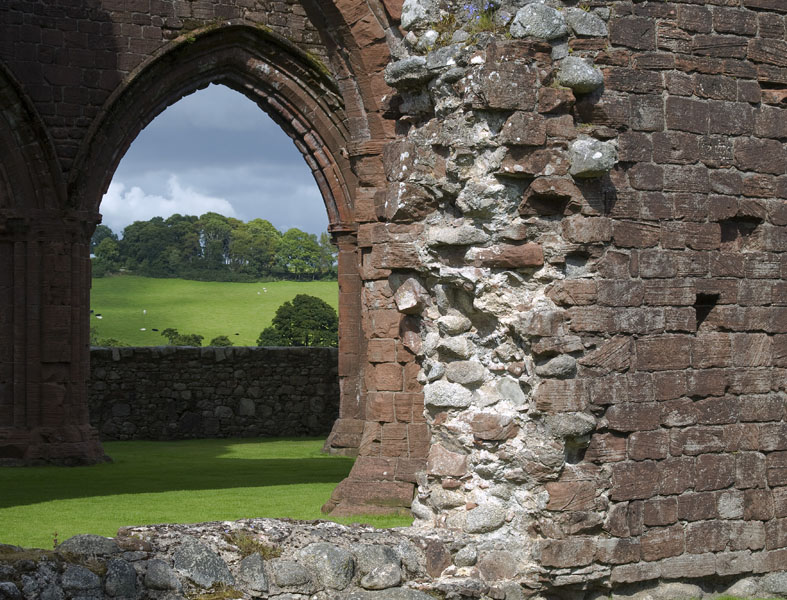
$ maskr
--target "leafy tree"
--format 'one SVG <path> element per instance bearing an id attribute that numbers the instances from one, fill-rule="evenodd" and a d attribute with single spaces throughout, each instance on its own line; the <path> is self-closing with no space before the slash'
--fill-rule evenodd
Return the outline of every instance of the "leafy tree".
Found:
<path id="1" fill-rule="evenodd" d="M 136 221 L 124 229 L 123 238 L 120 242 L 121 253 L 128 267 L 132 269 L 136 268 L 147 274 L 158 276 L 166 275 L 170 273 L 167 267 L 166 252 L 169 240 L 169 233 L 167 225 L 161 217 L 155 217 L 147 221 Z"/>
<path id="2" fill-rule="evenodd" d="M 338 346 L 338 317 L 335 310 L 323 300 L 313 296 L 302 294 L 298 294 L 290 301 L 285 302 L 278 308 L 270 326 L 262 331 L 257 341 L 257 346 L 325 346 L 334 347 Z"/>
<path id="3" fill-rule="evenodd" d="M 267 220 L 255 219 L 247 223 L 210 212 L 199 216 L 174 214 L 166 219 L 155 217 L 147 221 L 137 221 L 126 227 L 120 240 L 107 226 L 98 226 L 91 243 L 91 250 L 94 255 L 93 274 L 97 278 L 125 267 L 147 277 L 178 277 L 208 281 L 250 281 L 274 275 L 287 279 L 310 279 L 336 275 L 336 251 L 327 232 L 318 237 L 294 228 L 282 234 Z"/>
<path id="4" fill-rule="evenodd" d="M 208 345 L 211 346 L 226 347 L 233 346 L 233 342 L 229 338 L 228 336 L 224 335 L 220 335 L 213 338 Z"/>
<path id="5" fill-rule="evenodd" d="M 200 216 L 199 220 L 196 224 L 199 230 L 201 245 L 202 243 L 203 256 L 207 267 L 214 269 L 220 268 L 226 264 L 228 255 L 232 228 L 229 218 L 213 212 L 209 212 Z"/>
<path id="6" fill-rule="evenodd" d="M 95 254 L 96 247 L 100 244 L 103 239 L 108 238 L 118 242 L 118 236 L 106 225 L 99 224 L 96 229 L 91 239 L 90 247 L 91 253 Z"/>
<path id="7" fill-rule="evenodd" d="M 118 242 L 110 237 L 104 237 L 94 250 L 95 257 L 92 262 L 93 272 L 96 277 L 101 277 L 109 273 L 115 272 L 119 269 L 121 256 L 119 249 Z"/>
<path id="8" fill-rule="evenodd" d="M 313 276 L 318 272 L 320 263 L 320 248 L 315 235 L 304 232 L 296 228 L 291 228 L 282 237 L 276 253 L 276 266 L 281 271 L 295 274 L 299 279 L 309 275 Z"/>
<path id="9" fill-rule="evenodd" d="M 203 336 L 196 334 L 180 334 L 176 328 L 166 328 L 160 334 L 169 340 L 169 345 L 180 346 L 193 346 L 198 347 L 202 345 Z"/>

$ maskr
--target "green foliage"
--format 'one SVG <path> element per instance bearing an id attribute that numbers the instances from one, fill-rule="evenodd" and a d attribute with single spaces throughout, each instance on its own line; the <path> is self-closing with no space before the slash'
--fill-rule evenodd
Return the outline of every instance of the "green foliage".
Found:
<path id="1" fill-rule="evenodd" d="M 178 346 L 186 346 L 201 347 L 204 336 L 196 334 L 180 334 L 176 328 L 166 328 L 161 333 L 162 336 L 168 339 L 169 345 Z"/>
<path id="2" fill-rule="evenodd" d="M 329 275 L 335 277 L 338 275 L 337 267 L 338 249 L 332 242 L 330 236 L 326 231 L 320 234 L 319 243 L 319 272 L 324 275 Z"/>
<path id="3" fill-rule="evenodd" d="M 334 487 L 349 474 L 353 462 L 351 458 L 321 454 L 323 439 L 295 439 L 234 440 L 224 439 L 165 442 L 104 442 L 104 449 L 115 462 L 86 467 L 24 467 L 0 470 L 0 529 L 3 533 L 3 543 L 32 547 L 51 548 L 53 530 L 63 540 L 82 532 L 114 537 L 118 528 L 126 524 L 195 523 L 257 517 L 307 519 L 325 519 L 319 509 L 329 498 Z M 380 527 L 408 526 L 411 517 L 357 516 L 334 519 L 342 523 L 365 522 Z"/>
<path id="4" fill-rule="evenodd" d="M 438 47 L 448 46 L 451 42 L 453 34 L 457 31 L 459 27 L 457 23 L 456 16 L 452 13 L 446 13 L 441 16 L 440 20 L 433 24 L 433 29 L 439 34 L 436 44 L 434 44 Z"/>
<path id="5" fill-rule="evenodd" d="M 94 325 L 89 331 L 90 337 L 90 346 L 99 347 L 124 347 L 129 345 L 115 338 L 109 337 L 99 337 L 97 329 Z"/>
<path id="6" fill-rule="evenodd" d="M 228 336 L 224 335 L 220 335 L 211 339 L 208 345 L 214 347 L 228 347 L 233 346 L 233 342 L 229 338 Z"/>
<path id="7" fill-rule="evenodd" d="M 91 242 L 94 278 L 127 270 L 146 276 L 165 278 L 178 277 L 207 281 L 253 281 L 272 276 L 287 279 L 313 279 L 336 276 L 335 251 L 326 232 L 318 240 L 316 236 L 294 228 L 282 235 L 268 220 L 255 219 L 247 223 L 209 211 L 200 217 L 176 214 L 166 219 L 155 217 L 147 221 L 136 221 L 125 228 L 121 240 L 107 226 L 99 226 Z"/>
<path id="8" fill-rule="evenodd" d="M 303 294 L 299 294 L 290 302 L 286 302 L 278 308 L 272 322 L 272 326 L 267 328 L 262 331 L 257 341 L 257 346 L 323 346 L 334 347 L 338 346 L 338 317 L 335 310 L 324 301 L 316 297 Z"/>
<path id="9" fill-rule="evenodd" d="M 258 553 L 266 560 L 281 557 L 282 551 L 280 547 L 264 543 L 246 531 L 235 530 L 224 536 L 225 540 L 237 547 L 244 558 L 253 554 Z"/>
<path id="10" fill-rule="evenodd" d="M 195 593 L 188 596 L 189 600 L 226 600 L 239 599 L 244 597 L 243 593 L 231 586 L 224 584 L 216 584 L 208 591 Z"/>
<path id="11" fill-rule="evenodd" d="M 108 226 L 99 224 L 97 227 L 91 239 L 90 248 L 91 253 L 95 254 L 96 247 L 105 239 L 110 239 L 116 242 L 118 241 L 118 237 Z"/>
<path id="12" fill-rule="evenodd" d="M 315 235 L 307 233 L 295 228 L 291 228 L 281 238 L 276 256 L 276 270 L 281 273 L 289 273 L 295 275 L 296 279 L 314 279 L 319 272 L 320 260 L 320 247 Z"/>
<path id="13" fill-rule="evenodd" d="M 435 46 L 441 47 L 451 44 L 454 32 L 462 29 L 471 35 L 466 43 L 474 44 L 478 42 L 479 34 L 486 33 L 507 36 L 508 32 L 504 24 L 497 21 L 495 4 L 488 0 L 472 0 L 462 5 L 459 20 L 454 13 L 444 13 L 438 21 L 432 24 L 432 28 L 439 34 Z"/>

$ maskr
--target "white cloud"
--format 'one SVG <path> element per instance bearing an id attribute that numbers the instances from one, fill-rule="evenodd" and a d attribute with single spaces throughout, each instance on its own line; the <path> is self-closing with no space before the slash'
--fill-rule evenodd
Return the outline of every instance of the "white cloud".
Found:
<path id="1" fill-rule="evenodd" d="M 236 212 L 231 203 L 223 198 L 203 194 L 188 186 L 181 186 L 178 177 L 173 174 L 168 177 L 168 192 L 166 196 L 146 194 L 142 188 L 136 186 L 126 189 L 126 185 L 121 182 L 113 180 L 102 200 L 100 209 L 103 216 L 103 223 L 118 233 L 127 225 L 138 220 L 148 220 L 156 215 L 165 218 L 177 213 L 181 214 L 200 215 L 211 211 L 230 217 L 236 217 Z"/>

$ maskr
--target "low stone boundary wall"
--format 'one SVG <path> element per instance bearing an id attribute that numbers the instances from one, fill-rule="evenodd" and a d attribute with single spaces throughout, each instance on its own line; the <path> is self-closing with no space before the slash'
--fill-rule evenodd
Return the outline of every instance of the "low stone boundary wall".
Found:
<path id="1" fill-rule="evenodd" d="M 89 406 L 91 423 L 105 440 L 209 438 L 224 437 L 327 436 L 339 413 L 338 350 L 333 348 L 294 348 L 220 347 L 194 348 L 166 347 L 97 348 L 91 349 L 91 377 L 89 385 Z"/>
<path id="2" fill-rule="evenodd" d="M 178 600 L 220 598 L 260 598 L 334 600 L 542 600 L 558 598 L 577 600 L 672 600 L 679 598 L 714 600 L 721 595 L 768 598 L 787 598 L 787 572 L 746 576 L 736 581 L 723 578 L 689 579 L 632 584 L 609 587 L 593 582 L 540 593 L 529 584 L 511 579 L 507 553 L 480 538 L 446 530 L 403 529 L 378 531 L 368 526 L 349 527 L 329 522 L 282 521 L 269 519 L 249 519 L 233 522 L 217 522 L 188 525 L 157 525 L 121 528 L 116 539 L 84 534 L 68 539 L 53 551 L 28 550 L 0 544 L 0 598 L 27 600 L 47 598 L 105 598 Z"/>

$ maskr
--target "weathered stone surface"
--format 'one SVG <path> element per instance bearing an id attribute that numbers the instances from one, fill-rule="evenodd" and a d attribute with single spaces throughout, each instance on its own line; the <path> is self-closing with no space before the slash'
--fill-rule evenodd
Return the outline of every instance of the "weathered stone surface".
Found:
<path id="1" fill-rule="evenodd" d="M 429 243 L 435 245 L 455 245 L 460 246 L 480 244 L 487 242 L 489 239 L 489 235 L 479 228 L 467 225 L 462 225 L 455 227 L 430 228 L 428 235 Z"/>
<path id="2" fill-rule="evenodd" d="M 505 509 L 501 506 L 496 504 L 485 504 L 477 507 L 472 510 L 468 511 L 464 527 L 464 530 L 469 533 L 481 533 L 493 531 L 501 527 L 505 519 L 506 513 Z"/>
<path id="3" fill-rule="evenodd" d="M 75 595 L 81 593 L 87 595 L 100 589 L 101 585 L 101 579 L 94 573 L 85 567 L 78 565 L 69 565 L 65 570 L 62 576 L 62 585 L 63 589 Z"/>
<path id="4" fill-rule="evenodd" d="M 437 322 L 440 329 L 449 335 L 458 335 L 467 331 L 472 327 L 472 322 L 467 318 L 462 315 L 444 315 L 439 318 Z"/>
<path id="5" fill-rule="evenodd" d="M 57 550 L 63 552 L 67 552 L 72 554 L 89 556 L 96 555 L 107 555 L 116 554 L 121 551 L 118 545 L 113 539 L 91 534 L 81 534 L 72 537 L 59 544 Z"/>
<path id="6" fill-rule="evenodd" d="M 510 416 L 485 412 L 476 414 L 472 419 L 471 426 L 474 435 L 477 439 L 491 441 L 500 441 L 508 439 L 516 435 L 518 428 Z"/>
<path id="7" fill-rule="evenodd" d="M 761 582 L 761 589 L 768 594 L 772 594 L 783 597 L 787 595 L 787 571 L 783 571 L 781 572 L 771 573 L 764 576 Z"/>
<path id="8" fill-rule="evenodd" d="M 114 559 L 107 562 L 107 570 L 104 582 L 104 590 L 108 596 L 112 597 L 131 598 L 135 597 L 137 590 L 137 573 L 133 566 L 124 560 Z"/>
<path id="9" fill-rule="evenodd" d="M 258 592 L 268 592 L 268 583 L 264 568 L 264 561 L 262 557 L 259 553 L 254 553 L 243 559 L 239 564 L 238 575 L 241 580 L 248 585 L 251 590 Z"/>
<path id="10" fill-rule="evenodd" d="M 23 597 L 22 594 L 15 584 L 11 582 L 0 582 L 0 597 L 4 600 L 22 600 Z"/>
<path id="11" fill-rule="evenodd" d="M 451 382 L 467 385 L 477 384 L 483 381 L 486 371 L 482 364 L 476 361 L 456 361 L 448 364 L 446 368 L 446 377 Z"/>
<path id="12" fill-rule="evenodd" d="M 499 245 L 488 248 L 470 250 L 466 256 L 476 265 L 495 268 L 533 268 L 542 266 L 544 261 L 543 250 L 539 244 L 530 243 L 521 245 Z"/>
<path id="13" fill-rule="evenodd" d="M 467 359 L 472 355 L 474 348 L 472 342 L 465 337 L 457 336 L 441 339 L 438 344 L 438 350 L 447 357 Z"/>
<path id="14" fill-rule="evenodd" d="M 576 372 L 576 359 L 568 355 L 559 355 L 540 365 L 536 365 L 536 374 L 543 377 L 554 377 L 561 378 L 572 377 Z"/>
<path id="15" fill-rule="evenodd" d="M 476 564 L 478 556 L 477 548 L 473 544 L 468 544 L 459 550 L 454 557 L 454 564 L 459 567 L 468 567 Z"/>
<path id="16" fill-rule="evenodd" d="M 305 547 L 297 553 L 298 560 L 311 569 L 317 576 L 319 580 L 325 587 L 336 590 L 342 590 L 348 585 L 354 574 L 355 564 L 351 553 L 344 549 L 329 543 L 316 543 Z"/>
<path id="17" fill-rule="evenodd" d="M 421 27 L 436 19 L 437 17 L 438 4 L 431 0 L 405 0 L 401 5 L 401 15 L 400 20 L 402 28 L 406 30 L 417 27 Z"/>
<path id="18" fill-rule="evenodd" d="M 430 447 L 427 463 L 427 471 L 434 475 L 459 477 L 465 474 L 467 470 L 467 456 L 465 455 L 450 451 L 439 444 L 435 444 Z"/>
<path id="19" fill-rule="evenodd" d="M 398 565 L 390 563 L 385 563 L 374 568 L 362 577 L 360 583 L 361 587 L 370 590 L 379 590 L 391 588 L 400 584 L 402 580 L 401 571 Z"/>
<path id="20" fill-rule="evenodd" d="M 283 559 L 274 559 L 269 562 L 270 572 L 274 583 L 279 587 L 286 588 L 305 586 L 311 582 L 311 576 L 308 570 L 296 561 Z"/>
<path id="21" fill-rule="evenodd" d="M 424 389 L 425 397 L 425 404 L 429 406 L 451 408 L 463 408 L 470 405 L 472 397 L 472 393 L 466 388 L 458 384 L 440 380 L 426 385 Z"/>
<path id="22" fill-rule="evenodd" d="M 578 178 L 587 178 L 598 177 L 612 170 L 617 160 L 617 152 L 614 142 L 602 142 L 598 140 L 587 138 L 582 138 L 572 143 L 569 148 L 570 170 L 571 175 Z"/>
<path id="23" fill-rule="evenodd" d="M 596 425 L 596 419 L 591 415 L 584 413 L 577 412 L 575 413 L 566 413 L 555 415 L 549 415 L 546 419 L 550 429 L 556 437 L 576 437 L 586 435 L 593 431 Z"/>
<path id="24" fill-rule="evenodd" d="M 502 399 L 506 400 L 516 407 L 524 406 L 527 401 L 527 397 L 518 382 L 512 378 L 508 377 L 502 377 L 497 384 L 497 389 L 499 394 Z"/>
<path id="25" fill-rule="evenodd" d="M 396 566 L 398 568 L 401 566 L 402 560 L 395 550 L 387 546 L 373 545 L 365 544 L 354 549 L 354 553 L 357 565 L 358 572 L 362 575 L 368 574 L 377 568 L 388 564 Z"/>
<path id="26" fill-rule="evenodd" d="M 595 13 L 574 7 L 567 7 L 563 12 L 567 23 L 574 33 L 581 36 L 585 36 L 604 37 L 608 35 L 608 31 L 606 23 Z"/>
<path id="27" fill-rule="evenodd" d="M 216 583 L 233 584 L 235 580 L 226 564 L 220 556 L 203 543 L 192 537 L 186 537 L 173 555 L 175 570 L 181 573 L 202 587 L 210 587 Z"/>
<path id="28" fill-rule="evenodd" d="M 409 278 L 397 289 L 394 295 L 394 300 L 399 311 L 406 314 L 419 314 L 427 305 L 431 301 L 428 293 L 418 280 L 413 278 Z"/>
<path id="29" fill-rule="evenodd" d="M 149 588 L 155 590 L 180 590 L 182 586 L 175 573 L 166 562 L 159 559 L 153 559 L 147 562 L 144 580 L 144 585 Z"/>
<path id="30" fill-rule="evenodd" d="M 409 588 L 401 588 L 393 588 L 380 591 L 354 592 L 348 596 L 348 600 L 429 600 L 432 596 L 422 591 Z"/>
<path id="31" fill-rule="evenodd" d="M 568 28 L 563 14 L 551 7 L 542 4 L 532 3 L 518 10 L 510 28 L 511 35 L 516 38 L 529 37 L 548 40 L 552 40 L 568 34 Z"/>
<path id="32" fill-rule="evenodd" d="M 399 89 L 415 88 L 429 80 L 433 75 L 427 68 L 425 58 L 420 56 L 414 56 L 389 64 L 385 70 L 385 79 L 388 84 Z"/>
<path id="33" fill-rule="evenodd" d="M 517 111 L 510 117 L 506 121 L 499 134 L 499 139 L 501 143 L 508 145 L 540 146 L 545 143 L 547 138 L 546 131 L 546 120 L 542 115 L 521 111 Z"/>
<path id="34" fill-rule="evenodd" d="M 558 80 L 559 84 L 570 88 L 575 92 L 579 94 L 587 94 L 599 88 L 603 83 L 603 75 L 600 70 L 594 67 L 588 60 L 576 57 L 570 56 L 562 59 L 558 73 Z"/>

